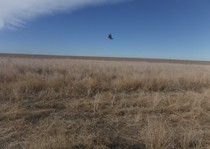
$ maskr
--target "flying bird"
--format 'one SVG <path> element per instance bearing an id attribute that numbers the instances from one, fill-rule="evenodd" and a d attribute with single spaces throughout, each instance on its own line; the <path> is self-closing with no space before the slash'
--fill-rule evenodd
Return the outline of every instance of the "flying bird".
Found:
<path id="1" fill-rule="evenodd" d="M 109 34 L 108 37 L 110 40 L 113 40 L 114 38 L 113 39 L 112 34 Z"/>

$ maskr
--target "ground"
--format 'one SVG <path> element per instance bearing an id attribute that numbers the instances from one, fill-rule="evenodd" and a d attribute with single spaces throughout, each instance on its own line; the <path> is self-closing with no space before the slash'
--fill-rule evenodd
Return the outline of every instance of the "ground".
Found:
<path id="1" fill-rule="evenodd" d="M 105 148 L 120 149 L 124 148 L 137 149 L 210 149 L 210 70 L 210 65 L 199 62 L 184 62 L 150 61 L 136 61 L 96 59 L 78 59 L 50 57 L 28 57 L 26 56 L 18 57 L 0 56 L 0 148 L 29 148 L 33 149 L 58 148 Z"/>

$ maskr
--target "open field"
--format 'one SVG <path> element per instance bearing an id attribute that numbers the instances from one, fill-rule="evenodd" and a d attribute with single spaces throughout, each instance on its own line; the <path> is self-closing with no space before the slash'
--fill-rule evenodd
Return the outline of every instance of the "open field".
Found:
<path id="1" fill-rule="evenodd" d="M 197 63 L 193 62 L 180 64 L 175 62 L 163 62 L 149 63 L 145 61 L 120 61 L 90 60 L 59 58 L 21 57 L 1 56 L 0 62 L 0 148 L 27 148 L 31 149 L 62 148 L 89 149 L 87 148 L 115 149 L 210 149 L 210 67 L 207 62 Z"/>
<path id="2" fill-rule="evenodd" d="M 167 59 L 156 59 L 138 58 L 132 58 L 114 57 L 99 57 L 81 56 L 67 56 L 59 55 L 61 56 L 55 55 L 41 55 L 23 54 L 16 54 L 0 53 L 0 57 L 9 58 L 29 58 L 50 59 L 67 59 L 84 60 L 91 60 L 114 61 L 118 61 L 135 62 L 140 62 L 157 63 L 166 63 L 189 64 L 195 64 L 206 65 L 210 65 L 210 61 L 199 61 L 185 60 Z"/>

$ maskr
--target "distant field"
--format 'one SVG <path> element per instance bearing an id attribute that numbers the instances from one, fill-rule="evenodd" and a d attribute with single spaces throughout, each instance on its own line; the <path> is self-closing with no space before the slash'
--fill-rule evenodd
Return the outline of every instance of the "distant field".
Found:
<path id="1" fill-rule="evenodd" d="M 12 54 L 0 53 L 0 57 L 20 58 L 31 58 L 52 59 L 69 59 L 86 60 L 94 60 L 117 61 L 124 61 L 137 62 L 141 62 L 158 63 L 172 63 L 189 64 L 197 64 L 206 65 L 210 65 L 210 61 L 197 61 L 185 60 L 181 60 L 163 59 L 155 59 L 137 58 L 131 58 L 113 57 L 96 57 L 78 56 L 65 56 L 47 55 L 38 55 L 20 54 Z"/>
<path id="2" fill-rule="evenodd" d="M 210 62 L 203 62 L 168 60 L 159 60 L 112 58 L 76 57 L 41 56 L 29 55 L 16 55 L 0 54 L 0 148 L 41 149 L 52 148 L 99 149 L 210 149 L 210 66 Z"/>

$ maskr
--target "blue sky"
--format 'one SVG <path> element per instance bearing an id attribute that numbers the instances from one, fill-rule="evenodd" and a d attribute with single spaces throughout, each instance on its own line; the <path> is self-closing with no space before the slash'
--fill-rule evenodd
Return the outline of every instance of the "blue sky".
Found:
<path id="1" fill-rule="evenodd" d="M 5 4 L 0 2 L 0 53 L 15 53 L 38 54 L 63 55 L 94 56 L 127 57 L 152 58 L 177 59 L 200 60 L 210 60 L 210 0 L 129 0 L 119 1 L 101 0 L 100 4 L 95 0 L 89 0 L 90 2 L 82 0 L 77 4 L 75 0 L 61 0 L 62 6 L 57 3 L 52 3 L 52 8 L 47 7 L 48 3 L 40 3 L 35 6 L 41 10 L 31 9 L 34 5 L 29 4 L 22 8 L 23 4 L 34 0 L 17 0 L 19 3 L 10 7 L 12 0 L 7 5 L 5 0 Z M 110 41 L 107 37 L 109 33 L 112 33 L 115 39 Z M 51 0 L 42 0 L 46 2 Z M 1 7 L 6 9 L 2 11 Z"/>

